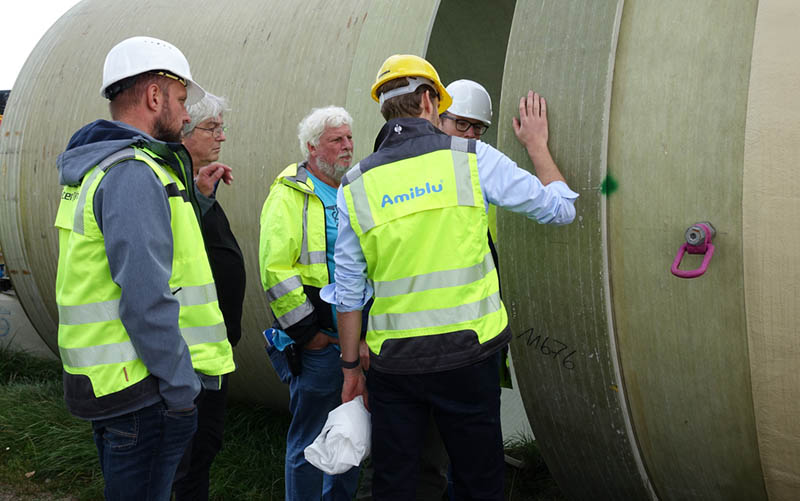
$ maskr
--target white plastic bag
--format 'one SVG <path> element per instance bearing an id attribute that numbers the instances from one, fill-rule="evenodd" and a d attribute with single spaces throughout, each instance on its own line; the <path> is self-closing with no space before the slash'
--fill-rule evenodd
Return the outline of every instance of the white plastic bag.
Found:
<path id="1" fill-rule="evenodd" d="M 371 433 L 371 427 L 370 414 L 363 405 L 363 396 L 359 396 L 351 401 L 343 404 L 333 410 L 328 414 L 328 418 L 320 434 L 311 445 L 305 448 L 304 454 L 307 461 L 322 471 L 328 474 L 338 474 L 343 473 L 358 465 L 370 453 Z"/>

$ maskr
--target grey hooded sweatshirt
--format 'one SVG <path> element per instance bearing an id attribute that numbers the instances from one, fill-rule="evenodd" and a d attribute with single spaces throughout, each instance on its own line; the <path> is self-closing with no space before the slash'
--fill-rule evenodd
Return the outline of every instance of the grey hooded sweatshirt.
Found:
<path id="1" fill-rule="evenodd" d="M 121 289 L 119 314 L 134 347 L 151 375 L 125 390 L 101 397 L 95 397 L 89 377 L 64 373 L 63 383 L 66 405 L 71 413 L 80 418 L 94 420 L 116 417 L 161 402 L 169 409 L 175 410 L 192 408 L 201 388 L 201 376 L 194 371 L 188 348 L 181 335 L 178 323 L 179 305 L 169 288 L 173 253 L 170 207 L 165 189 L 151 168 L 141 161 L 127 160 L 108 169 L 94 196 L 94 214 L 103 236 L 112 279 Z M 191 183 L 192 166 L 188 153 L 181 144 L 161 142 L 125 123 L 98 120 L 83 127 L 74 134 L 64 152 L 57 159 L 60 185 L 78 185 L 86 173 L 111 154 L 132 145 L 146 146 L 162 157 L 182 181 Z M 182 170 L 176 156 L 184 162 Z M 186 189 L 191 198 L 194 190 Z"/>

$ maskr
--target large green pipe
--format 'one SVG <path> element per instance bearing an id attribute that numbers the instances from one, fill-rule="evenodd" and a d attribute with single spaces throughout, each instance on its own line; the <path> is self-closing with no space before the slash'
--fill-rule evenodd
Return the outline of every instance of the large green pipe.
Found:
<path id="1" fill-rule="evenodd" d="M 735 2 L 613 0 L 595 1 L 518 2 L 504 72 L 501 122 L 514 113 L 517 96 L 531 85 L 551 98 L 551 147 L 568 180 L 581 193 L 577 222 L 566 228 L 533 227 L 505 212 L 499 220 L 501 247 L 505 270 L 528 269 L 528 273 L 503 273 L 516 338 L 512 350 L 527 411 L 548 463 L 563 490 L 573 499 L 743 499 L 799 499 L 800 491 L 800 427 L 797 423 L 800 295 L 795 291 L 798 274 L 797 185 L 783 167 L 796 162 L 800 141 L 800 111 L 797 88 L 800 64 L 785 51 L 798 43 L 799 4 L 784 0 Z M 705 219 L 717 226 L 716 251 L 706 275 L 690 280 L 673 277 L 669 269 L 688 226 Z M 509 130 L 500 130 L 499 147 L 520 159 L 525 157 Z M 683 268 L 699 267 L 699 255 L 685 258 Z"/>
<path id="2" fill-rule="evenodd" d="M 711 0 L 655 2 L 642 0 L 408 1 L 367 0 L 284 2 L 241 1 L 221 11 L 213 1 L 195 1 L 192 25 L 179 22 L 186 14 L 173 2 L 84 0 L 54 25 L 31 55 L 14 87 L 0 133 L 0 238 L 20 299 L 41 337 L 54 349 L 56 317 L 52 295 L 58 244 L 52 223 L 59 194 L 54 165 L 70 134 L 85 122 L 108 114 L 98 92 L 103 57 L 112 44 L 130 35 L 146 34 L 170 40 L 185 51 L 198 81 L 212 92 L 229 96 L 234 108 L 225 119 L 233 127 L 221 159 L 235 167 L 236 184 L 219 195 L 243 248 L 249 277 L 242 342 L 235 352 L 239 368 L 231 385 L 238 398 L 283 405 L 286 395 L 267 365 L 259 333 L 271 320 L 258 278 L 257 243 L 259 211 L 274 175 L 297 158 L 295 126 L 310 107 L 339 103 L 355 116 L 356 157 L 366 156 L 382 120 L 368 94 L 376 69 L 387 55 L 402 52 L 426 55 L 439 69 L 444 81 L 467 76 L 486 83 L 495 100 L 497 145 L 525 167 L 529 163 L 509 128 L 520 95 L 532 87 L 549 98 L 552 152 L 573 188 L 580 192 L 577 221 L 566 228 L 545 227 L 501 211 L 499 226 L 504 295 L 517 336 L 511 346 L 526 409 L 549 466 L 564 492 L 572 499 L 796 499 L 800 497 L 800 396 L 798 296 L 800 230 L 792 218 L 800 208 L 792 167 L 800 153 L 800 65 L 785 48 L 798 46 L 800 7 L 791 0 L 746 0 L 735 5 Z M 705 276 L 689 280 L 673 277 L 668 270 L 687 226 L 708 219 L 717 227 L 717 251 Z M 698 265 L 697 255 L 688 257 L 683 267 Z"/>

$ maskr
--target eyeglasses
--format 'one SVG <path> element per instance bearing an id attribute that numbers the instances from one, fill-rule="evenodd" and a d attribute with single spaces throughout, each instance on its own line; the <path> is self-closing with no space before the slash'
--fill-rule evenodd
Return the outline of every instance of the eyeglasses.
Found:
<path id="1" fill-rule="evenodd" d="M 207 128 L 203 127 L 196 126 L 195 129 L 203 130 L 212 134 L 216 139 L 227 133 L 229 129 L 229 126 L 223 125 L 219 125 L 219 126 Z"/>
<path id="2" fill-rule="evenodd" d="M 439 117 L 449 119 L 454 121 L 456 129 L 460 132 L 464 132 L 468 131 L 471 126 L 479 137 L 481 135 L 490 127 L 481 122 L 471 122 L 467 120 L 463 119 L 458 119 L 448 113 L 444 113 Z"/>

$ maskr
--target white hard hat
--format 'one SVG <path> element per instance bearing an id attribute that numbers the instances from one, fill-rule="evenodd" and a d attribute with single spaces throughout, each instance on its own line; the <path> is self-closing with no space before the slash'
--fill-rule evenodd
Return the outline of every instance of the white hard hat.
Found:
<path id="1" fill-rule="evenodd" d="M 138 36 L 123 40 L 113 47 L 107 54 L 103 70 L 103 82 L 100 92 L 103 97 L 107 97 L 106 90 L 113 84 L 132 76 L 151 71 L 161 70 L 185 80 L 187 91 L 186 106 L 191 105 L 201 100 L 206 92 L 192 78 L 188 61 L 181 51 L 173 45 L 163 40 L 144 36 Z"/>
<path id="2" fill-rule="evenodd" d="M 450 83 L 446 88 L 447 92 L 452 96 L 453 102 L 447 111 L 451 114 L 473 119 L 479 120 L 487 125 L 491 125 L 492 111 L 491 99 L 489 94 L 483 86 L 478 83 L 471 80 L 461 79 Z"/>

